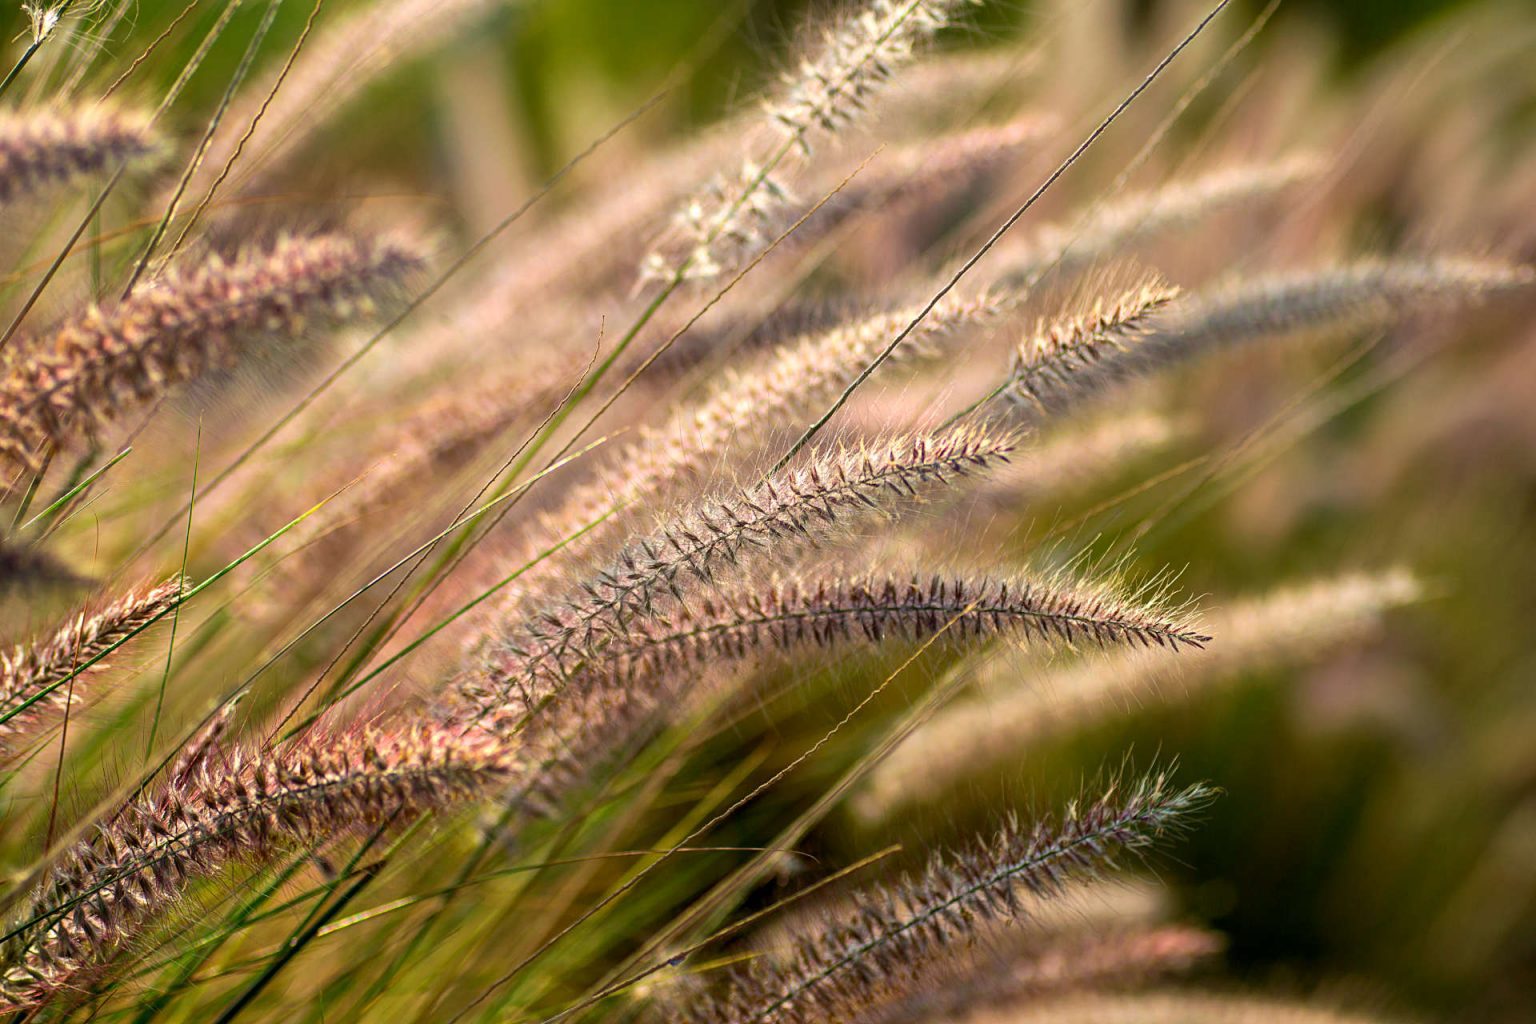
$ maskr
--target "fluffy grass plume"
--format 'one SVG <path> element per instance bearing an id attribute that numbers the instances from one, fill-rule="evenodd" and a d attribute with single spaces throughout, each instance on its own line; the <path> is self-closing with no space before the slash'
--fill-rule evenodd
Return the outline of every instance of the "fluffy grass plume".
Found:
<path id="1" fill-rule="evenodd" d="M 635 620 L 651 615 L 659 603 L 685 601 L 684 588 L 710 585 L 748 558 L 755 562 L 782 557 L 794 548 L 845 530 L 862 517 L 889 515 L 958 480 L 1006 462 L 1017 441 L 1011 434 L 979 430 L 959 430 L 936 435 L 913 434 L 867 448 L 834 446 L 811 452 L 803 462 L 734 495 L 702 501 L 652 535 L 633 541 L 593 578 L 577 587 L 570 597 L 548 606 L 496 644 L 485 672 L 468 675 L 461 692 L 478 717 L 504 718 L 510 700 L 517 719 L 544 700 L 550 689 L 617 637 L 621 641 Z"/>
<path id="2" fill-rule="evenodd" d="M 191 267 L 173 269 L 140 286 L 111 308 L 92 308 L 46 333 L 25 340 L 8 359 L 0 386 L 0 454 L 9 464 L 34 468 L 46 448 L 63 448 L 128 412 L 163 396 L 169 388 L 235 362 L 244 350 L 267 339 L 292 337 L 314 321 L 343 322 L 369 313 L 378 299 L 395 294 L 422 262 L 415 248 L 395 242 L 334 235 L 282 238 L 268 248 L 244 251 L 231 258 L 210 257 Z"/>
<path id="3" fill-rule="evenodd" d="M 1005 385 L 1007 396 L 1040 418 L 1058 415 L 1073 401 L 1101 392 L 1130 374 L 1129 367 L 1143 362 L 1136 350 L 1151 328 L 1152 318 L 1179 297 L 1177 290 L 1153 281 L 1129 291 L 1107 303 L 1099 303 L 1085 314 L 1040 325 L 1017 349 L 1015 365 Z"/>
<path id="4" fill-rule="evenodd" d="M 571 792 L 589 783 L 615 762 L 614 752 L 627 750 L 665 720 L 669 709 L 688 706 L 709 679 L 734 664 L 844 650 L 853 646 L 942 640 L 949 649 L 966 649 L 1000 636 L 1045 649 L 1061 646 L 1197 648 L 1211 640 L 1190 624 L 1186 611 L 1161 600 L 1127 597 L 1108 588 L 1050 578 L 999 580 L 957 577 L 873 577 L 851 580 L 808 576 L 762 584 L 752 581 L 699 596 L 666 615 L 637 621 L 605 643 L 600 656 L 573 670 L 565 681 L 580 688 L 580 697 L 521 731 L 519 748 L 528 765 L 523 798 L 531 810 L 553 813 Z"/>
<path id="5" fill-rule="evenodd" d="M 1172 789 L 1163 777 L 1151 777 L 1128 787 L 1123 796 L 1113 791 L 1070 809 L 1059 822 L 1028 827 L 1009 824 L 989 840 L 948 857 L 935 858 L 919 877 L 856 898 L 854 909 L 806 933 L 783 964 L 754 964 L 732 971 L 719 996 L 690 1009 L 681 1019 L 718 1024 L 819 1022 L 829 1020 L 853 1020 L 922 983 L 924 970 L 986 922 L 1008 918 L 1021 911 L 1023 891 L 1037 896 L 1059 892 L 1069 879 L 1092 875 L 1126 852 L 1142 850 L 1180 826 L 1210 798 L 1203 788 Z"/>
<path id="6" fill-rule="evenodd" d="M 791 196 L 790 187 L 781 180 L 780 167 L 793 152 L 809 158 L 816 138 L 843 130 L 865 107 L 871 94 L 913 59 L 917 47 L 947 25 L 972 0 L 872 0 L 851 8 L 824 29 L 819 42 L 811 45 L 796 67 L 784 74 L 780 90 L 764 101 L 764 120 L 783 137 L 780 143 L 764 148 L 763 157 L 744 160 L 733 175 L 721 176 L 683 205 L 675 220 L 677 239 L 649 253 L 642 265 L 642 278 L 667 282 L 691 278 L 716 279 L 737 267 L 787 223 L 781 212 Z"/>
<path id="7" fill-rule="evenodd" d="M 103 666 L 99 660 L 171 611 L 186 588 L 179 577 L 156 584 L 137 588 L 98 608 L 79 612 L 47 637 L 0 653 L 0 756 L 15 752 L 16 744 L 73 701 L 80 701 Z"/>
<path id="8" fill-rule="evenodd" d="M 425 811 L 475 799 L 505 780 L 510 764 L 500 747 L 426 725 L 394 730 L 360 729 L 337 734 L 319 733 L 283 750 L 231 750 L 210 754 L 159 791 L 136 802 L 66 854 L 28 904 L 23 921 L 8 931 L 6 972 L 0 978 L 0 1005 L 11 1012 L 36 1006 L 58 991 L 80 987 L 118 948 L 137 939 L 150 924 L 175 912 L 192 880 L 211 875 L 233 861 L 268 861 L 285 850 L 328 844 L 339 837 L 370 829 L 403 827 Z"/>
<path id="9" fill-rule="evenodd" d="M 960 780 L 1016 758 L 1032 742 L 1125 705 L 1187 697 L 1205 687 L 1269 665 L 1301 662 L 1324 655 L 1339 645 L 1371 633 L 1389 611 L 1420 599 L 1423 585 L 1407 570 L 1396 569 L 1374 574 L 1363 573 L 1293 585 L 1230 605 L 1210 616 L 1204 626 L 1219 641 L 1171 660 L 1158 651 L 1112 653 L 1061 667 L 1040 677 L 1019 664 L 1005 669 L 1017 677 L 999 693 L 956 705 L 934 717 L 875 770 L 857 803 L 862 815 L 882 817 L 896 808 L 929 800 Z"/>
<path id="10" fill-rule="evenodd" d="M 110 173 L 120 167 L 152 159 L 160 150 L 160 142 L 143 115 L 107 107 L 58 113 L 8 114 L 0 118 L 0 204 L 12 204 L 50 188 L 65 186 L 85 177 Z"/>
<path id="11" fill-rule="evenodd" d="M 653 675 L 743 658 L 755 652 L 841 646 L 853 641 L 877 643 L 890 639 L 922 639 L 941 632 L 961 645 L 994 635 L 1018 634 L 1032 641 L 1099 646 L 1201 647 L 1211 639 L 1174 612 L 1092 588 L 1048 580 L 911 576 L 851 579 L 794 579 L 744 587 L 717 597 L 706 595 L 666 618 L 637 626 L 633 636 L 607 653 L 625 674 Z"/>

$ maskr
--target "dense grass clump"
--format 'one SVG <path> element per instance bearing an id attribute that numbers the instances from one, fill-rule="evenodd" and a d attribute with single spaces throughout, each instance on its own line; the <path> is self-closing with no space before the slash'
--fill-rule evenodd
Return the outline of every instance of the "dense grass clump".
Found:
<path id="1" fill-rule="evenodd" d="M 1302 29 L 1210 5 L 1065 4 L 1015 37 L 985 0 L 860 0 L 823 4 L 716 125 L 681 132 L 676 92 L 747 13 L 728 11 L 657 97 L 609 128 L 574 101 L 554 136 L 597 139 L 541 187 L 516 196 L 503 71 L 488 30 L 539 34 L 535 0 L 361 0 L 299 14 L 276 1 L 159 7 L 110 0 L 33 6 L 0 94 L 0 248 L 7 260 L 0 358 L 0 1012 L 20 1021 L 688 1021 L 703 1024 L 918 1024 L 922 1022 L 1383 1020 L 1475 1000 L 1475 1020 L 1522 1019 L 1536 992 L 1508 955 L 1532 935 L 1530 688 L 1514 685 L 1536 556 L 1518 512 L 1529 488 L 1532 267 L 1530 77 L 1501 11 L 1471 13 L 1448 51 L 1410 43 L 1347 81 L 1322 74 Z M 1376 1001 L 1346 1008 L 1311 991 L 1342 974 L 1371 977 Z M 427 94 L 438 109 L 424 132 L 408 109 Z"/>

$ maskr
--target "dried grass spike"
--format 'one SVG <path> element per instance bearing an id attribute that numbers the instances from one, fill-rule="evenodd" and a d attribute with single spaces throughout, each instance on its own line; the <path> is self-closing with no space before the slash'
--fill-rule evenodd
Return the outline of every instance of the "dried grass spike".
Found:
<path id="1" fill-rule="evenodd" d="M 178 576 L 163 582 L 133 590 L 96 611 L 82 611 L 45 640 L 0 652 L 0 737 L 0 753 L 9 752 L 20 739 L 36 731 L 47 720 L 63 710 L 72 699 L 78 701 L 89 684 L 90 674 L 79 676 L 73 689 L 60 685 L 82 667 L 132 637 L 173 609 L 184 591 L 184 581 Z"/>
<path id="2" fill-rule="evenodd" d="M 1086 314 L 1043 323 L 1020 345 L 1005 392 L 1023 408 L 1026 419 L 1045 418 L 1059 414 L 1076 401 L 1113 386 L 1147 363 L 1141 344 L 1151 328 L 1154 316 L 1178 298 L 1178 290 L 1154 281 L 1129 290 L 1110 302 L 1099 302 Z"/>
<path id="3" fill-rule="evenodd" d="M 284 849 L 320 847 L 337 838 L 383 827 L 399 829 L 420 813 L 479 798 L 505 783 L 514 764 L 505 750 L 489 741 L 425 725 L 391 730 L 365 729 L 339 734 L 315 734 L 284 750 L 235 751 L 226 759 L 211 758 L 131 807 L 65 856 L 32 900 L 26 921 L 6 948 L 0 980 L 0 1010 L 15 1011 L 37 1006 L 62 989 L 79 987 L 119 948 L 138 939 L 155 920 L 172 913 L 192 880 L 213 874 L 233 861 L 267 861 Z"/>
<path id="4" fill-rule="evenodd" d="M 686 1010 L 684 1019 L 715 1024 L 807 1024 L 853 1020 L 922 988 L 935 964 L 945 964 L 951 952 L 988 923 L 1013 919 L 1024 912 L 1023 893 L 1045 898 L 1060 893 L 1069 880 L 1102 872 L 1123 852 L 1142 850 L 1181 826 L 1210 799 L 1211 792 L 1202 785 L 1174 791 L 1160 774 L 1144 780 L 1121 795 L 1112 787 L 1100 800 L 1070 808 L 1060 823 L 1041 823 L 1029 829 L 1010 822 L 992 839 L 952 857 L 937 857 L 920 877 L 861 896 L 853 910 L 802 936 L 786 963 L 755 962 L 730 974 L 723 993 Z"/>
<path id="5" fill-rule="evenodd" d="M 1034 672 L 1027 688 L 1016 681 L 1023 671 L 1014 663 L 1001 664 L 1001 691 L 943 709 L 897 748 L 870 775 L 853 804 L 861 817 L 882 818 L 897 808 L 928 801 L 977 772 L 1015 760 L 1033 742 L 1108 713 L 1121 706 L 1185 697 L 1241 672 L 1271 665 L 1293 664 L 1321 656 L 1346 641 L 1371 633 L 1389 610 L 1420 600 L 1424 586 L 1410 573 L 1398 568 L 1376 573 L 1356 573 L 1289 586 L 1211 613 L 1206 627 L 1218 640 L 1207 648 L 1172 659 L 1157 651 L 1115 651 L 1063 666 L 1041 678 Z"/>
<path id="6" fill-rule="evenodd" d="M 1189 296 L 1160 327 L 1151 342 L 1163 357 L 1188 358 L 1219 346 L 1225 348 L 1272 339 L 1322 333 L 1339 334 L 1387 326 L 1413 314 L 1466 304 L 1536 286 L 1536 269 L 1491 261 L 1445 257 L 1425 259 L 1369 259 L 1339 266 L 1277 274 Z"/>
<path id="7" fill-rule="evenodd" d="M 530 781 L 524 809 L 540 815 L 561 808 L 567 795 L 601 774 L 613 760 L 613 752 L 630 748 L 687 696 L 694 682 L 744 659 L 774 653 L 797 653 L 813 647 L 838 648 L 859 642 L 918 641 L 940 634 L 953 645 L 977 644 L 999 634 L 1050 645 L 1063 644 L 1199 647 L 1209 640 L 1159 597 L 1140 599 L 1066 580 L 1003 580 L 905 576 L 873 576 L 856 580 L 797 580 L 763 586 L 746 583 L 718 597 L 705 593 L 660 620 L 637 619 L 567 681 L 578 685 L 581 695 L 542 717 L 518 736 L 530 768 L 520 774 Z"/>
<path id="8" fill-rule="evenodd" d="M 675 676 L 681 668 L 695 670 L 759 653 L 892 640 L 919 640 L 941 633 L 956 644 L 974 643 L 996 634 L 1015 635 L 1041 642 L 1109 646 L 1201 647 L 1211 639 L 1185 620 L 1181 610 L 1165 608 L 1160 601 L 1139 601 L 1103 588 L 1057 580 L 876 576 L 852 580 L 791 580 L 766 586 L 744 586 L 719 598 L 706 594 L 665 619 L 639 623 L 606 650 L 604 666 L 622 678 Z"/>
<path id="9" fill-rule="evenodd" d="M 137 288 L 115 308 L 94 308 L 29 343 L 6 367 L 0 385 L 0 463 L 32 467 L 46 446 L 63 446 L 163 394 L 173 386 L 235 361 L 242 351 L 266 337 L 295 335 L 315 320 L 344 321 L 370 313 L 377 300 L 392 296 L 423 261 L 417 251 L 404 243 L 334 235 L 283 238 L 267 250 L 243 252 L 229 261 L 215 256 L 188 270 L 174 270 Z"/>
<path id="10" fill-rule="evenodd" d="M 575 667 L 588 661 L 614 637 L 622 637 L 640 616 L 655 614 L 658 602 L 682 601 L 685 588 L 712 585 L 727 567 L 735 566 L 757 550 L 779 557 L 848 527 L 857 518 L 871 514 L 888 515 L 961 478 L 1005 462 L 1017 442 L 1011 434 L 965 429 L 938 434 L 914 434 L 871 448 L 822 448 L 802 463 L 730 497 L 701 501 L 652 535 L 632 543 L 603 570 L 576 588 L 564 602 L 534 613 L 489 654 L 483 673 L 472 673 L 461 683 L 460 692 L 480 714 L 519 720 L 558 688 Z"/>

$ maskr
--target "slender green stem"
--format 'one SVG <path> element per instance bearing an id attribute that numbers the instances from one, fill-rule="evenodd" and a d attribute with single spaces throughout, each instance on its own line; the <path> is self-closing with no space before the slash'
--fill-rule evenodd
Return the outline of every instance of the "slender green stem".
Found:
<path id="1" fill-rule="evenodd" d="M 0 97 L 4 94 L 16 80 L 35 54 L 41 48 L 42 40 L 34 40 L 26 49 L 0 83 Z"/>
<path id="2" fill-rule="evenodd" d="M 52 459 L 51 451 L 45 458 L 41 466 L 32 474 L 26 490 L 19 502 L 12 524 L 12 531 L 16 531 L 16 526 L 26 514 L 40 489 L 42 483 Z"/>
<path id="3" fill-rule="evenodd" d="M 87 476 L 70 486 L 62 495 L 24 524 L 20 529 L 28 530 L 43 520 L 50 518 L 63 509 L 76 497 L 91 486 L 124 459 L 133 451 L 132 447 L 127 447 L 117 455 Z M 49 526 L 44 526 L 45 532 Z"/>
<path id="4" fill-rule="evenodd" d="M 387 864 L 387 860 L 381 860 L 360 868 L 358 879 L 327 907 L 317 906 L 300 930 L 259 976 L 231 1003 L 221 1013 L 213 1024 L 229 1024 L 247 1008 L 289 963 L 293 961 L 320 933 L 325 926 L 337 916 L 377 878 Z M 384 832 L 387 825 L 381 827 L 353 858 L 354 866 Z"/>
<path id="5" fill-rule="evenodd" d="M 162 715 L 165 694 L 171 673 L 175 649 L 177 627 L 179 623 L 179 606 L 172 611 L 170 634 L 168 641 L 165 666 L 156 697 L 155 707 L 144 756 L 146 763 L 152 755 Z M 202 427 L 199 422 L 192 470 L 191 487 L 180 572 L 180 578 L 185 581 L 191 541 L 200 463 Z"/>
<path id="6" fill-rule="evenodd" d="M 184 963 L 170 982 L 145 1000 L 133 1020 L 132 1024 L 148 1024 L 170 1005 L 179 994 L 191 985 L 196 975 L 226 941 L 250 924 L 263 917 L 256 912 L 277 894 L 282 888 L 309 860 L 307 855 L 293 860 L 257 893 L 238 907 L 223 923 L 218 932 L 200 941 L 194 949 L 187 952 Z"/>
<path id="7" fill-rule="evenodd" d="M 225 89 L 218 106 L 208 124 L 193 156 L 188 162 L 159 222 L 123 289 L 122 298 L 126 300 L 146 271 L 155 251 L 167 232 L 191 179 L 201 165 L 215 133 L 220 125 L 237 90 L 248 74 L 283 1 L 269 0 L 263 19 L 248 43 L 241 60 Z"/>
<path id="8" fill-rule="evenodd" d="M 188 589 L 168 607 L 76 667 L 67 675 L 35 693 L 24 701 L 0 715 L 0 726 L 21 714 L 109 656 L 133 639 L 220 581 L 318 511 L 331 499 L 327 498 L 292 520 L 200 583 Z"/>

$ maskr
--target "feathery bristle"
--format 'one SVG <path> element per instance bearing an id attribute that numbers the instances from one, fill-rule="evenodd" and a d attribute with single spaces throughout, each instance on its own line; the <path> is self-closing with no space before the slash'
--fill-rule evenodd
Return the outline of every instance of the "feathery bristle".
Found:
<path id="1" fill-rule="evenodd" d="M 228 261 L 214 256 L 191 270 L 170 272 L 137 288 L 121 303 L 109 309 L 94 308 L 24 346 L 24 351 L 8 361 L 0 387 L 0 461 L 34 467 L 39 452 L 49 445 L 61 447 L 163 394 L 171 387 L 233 362 L 243 349 L 265 336 L 296 334 L 312 319 L 341 322 L 371 312 L 376 300 L 392 295 L 423 260 L 414 250 L 400 243 L 335 236 L 281 239 L 269 250 L 243 253 Z"/>
<path id="2" fill-rule="evenodd" d="M 1217 640 L 1207 648 L 1172 659 L 1153 651 L 1113 651 L 1056 670 L 1023 686 L 944 709 L 902 743 L 874 770 L 853 803 L 860 815 L 870 819 L 885 817 L 895 808 L 929 800 L 959 781 L 1016 759 L 1033 741 L 1124 704 L 1182 697 L 1198 692 L 1201 687 L 1268 664 L 1290 664 L 1323 655 L 1341 643 L 1369 633 L 1389 610 L 1419 600 L 1423 586 L 1404 569 L 1374 574 L 1353 574 L 1289 587 L 1221 609 L 1211 615 L 1206 628 Z M 1010 681 L 1018 666 L 1005 666 Z"/>
<path id="3" fill-rule="evenodd" d="M 1318 333 L 1338 334 L 1388 326 L 1410 315 L 1474 302 L 1493 296 L 1536 287 L 1536 269 L 1491 261 L 1448 258 L 1423 259 L 1369 259 L 1334 267 L 1278 274 L 1191 295 L 1177 306 L 1148 341 L 1159 359 L 1188 358 L 1217 347 L 1228 348 L 1259 341 Z"/>
<path id="4" fill-rule="evenodd" d="M 92 108 L 64 113 L 8 114 L 0 118 L 0 204 L 11 203 L 49 187 L 66 185 L 81 177 L 109 173 L 120 166 L 152 158 L 161 147 L 145 116 L 109 108 Z"/>
<path id="5" fill-rule="evenodd" d="M 131 591 L 96 611 L 83 611 L 45 640 L 0 652 L 0 752 L 10 752 L 21 738 L 35 731 L 42 723 L 81 697 L 90 676 L 82 675 L 73 689 L 60 685 L 83 666 L 99 658 L 168 613 L 177 603 L 186 588 L 178 576 L 164 582 Z"/>
<path id="6" fill-rule="evenodd" d="M 760 550 L 776 558 L 848 527 L 857 515 L 887 515 L 960 478 L 1005 462 L 1016 443 L 1011 435 L 961 429 L 937 435 L 916 434 L 896 439 L 878 448 L 822 448 L 806 461 L 729 498 L 701 501 L 655 534 L 628 545 L 607 568 L 575 590 L 572 597 L 529 618 L 490 653 L 484 672 L 469 674 L 460 690 L 483 713 L 500 712 L 519 694 L 524 704 L 512 714 L 517 719 L 543 700 L 549 689 L 616 636 L 625 635 L 638 616 L 655 614 L 657 602 L 684 602 L 687 585 L 713 585 L 722 571 Z"/>
<path id="7" fill-rule="evenodd" d="M 1179 297 L 1176 289 L 1151 281 L 1108 302 L 1098 302 L 1088 313 L 1042 324 L 1020 345 L 1005 391 L 1024 411 L 1026 418 L 1043 418 L 1061 413 L 1075 401 L 1101 391 L 1123 379 L 1144 362 L 1137 350 L 1152 326 L 1152 317 Z"/>
<path id="8" fill-rule="evenodd" d="M 849 1021 L 919 989 L 933 968 L 987 923 L 1017 918 L 1024 910 L 1023 893 L 1049 898 L 1075 878 L 1094 875 L 1112 866 L 1120 853 L 1142 850 L 1179 827 L 1210 800 L 1211 792 L 1201 785 L 1175 792 L 1162 775 L 1148 778 L 1121 796 L 1112 788 L 1092 804 L 1072 806 L 1059 824 L 1046 822 L 1027 829 L 1011 822 L 991 840 L 952 857 L 937 857 L 920 877 L 863 895 L 852 912 L 833 919 L 799 940 L 786 963 L 756 962 L 731 972 L 722 993 L 683 1010 L 683 1019 L 718 1024 L 817 1024 L 830 1020 Z"/>
<path id="9" fill-rule="evenodd" d="M 339 735 L 314 735 L 284 750 L 234 751 L 224 756 L 210 756 L 154 796 L 141 800 L 69 852 L 31 901 L 26 923 L 14 931 L 0 979 L 0 1009 L 16 1012 L 38 1004 L 60 989 L 78 986 L 116 949 L 138 938 L 154 921 L 174 911 L 190 882 L 237 860 L 267 860 L 281 850 L 326 842 L 367 829 L 403 827 L 417 814 L 483 796 L 505 781 L 512 765 L 506 751 L 483 737 L 465 737 L 441 728 L 419 725 L 393 731 L 365 729 Z"/>
<path id="10" fill-rule="evenodd" d="M 764 652 L 838 646 L 859 641 L 878 643 L 891 639 L 918 640 L 940 633 L 955 643 L 971 643 L 996 634 L 1013 634 L 1048 643 L 1179 647 L 1202 647 L 1210 638 L 1155 605 L 1144 606 L 1108 591 L 1056 581 L 871 576 L 855 580 L 800 580 L 739 588 L 739 592 L 716 597 L 706 594 L 664 619 L 635 623 L 626 638 L 606 648 L 604 669 L 621 677 L 671 675 L 679 668 L 707 666 Z"/>
<path id="11" fill-rule="evenodd" d="M 1127 247 L 1166 232 L 1182 229 L 1207 219 L 1278 196 L 1299 185 L 1316 179 L 1325 165 L 1317 156 L 1299 155 L 1274 161 L 1229 167 L 1184 181 L 1177 181 L 1154 190 L 1131 194 L 1090 210 L 1077 222 L 1043 227 L 997 254 L 993 280 L 1014 287 L 1031 289 L 1051 274 L 1068 278 L 1123 252 Z"/>
<path id="12" fill-rule="evenodd" d="M 858 1024 L 914 1024 L 965 1017 L 990 1006 L 1015 1005 L 1074 993 L 1102 991 L 1146 984 L 1150 980 L 1187 971 L 1218 954 L 1224 946 L 1219 936 L 1201 929 L 1167 925 L 1085 930 L 1082 934 L 1036 935 L 1030 920 L 1009 930 L 1020 933 L 1018 938 L 985 936 L 974 947 L 960 950 L 933 983 L 912 996 L 858 1017 Z"/>
<path id="13" fill-rule="evenodd" d="M 770 154 L 744 160 L 733 174 L 716 178 L 704 190 L 684 203 L 675 219 L 676 236 L 649 253 L 641 265 L 641 280 L 713 279 L 727 273 L 768 242 L 778 227 L 787 226 L 784 210 L 791 200 L 790 188 L 778 177 L 779 167 L 790 153 L 809 154 L 815 135 L 840 131 L 866 106 L 872 93 L 901 66 L 910 62 L 919 44 L 949 24 L 958 9 L 972 0 L 867 0 L 825 31 L 821 42 L 785 79 L 780 93 L 764 102 L 766 120 L 785 140 Z"/>

